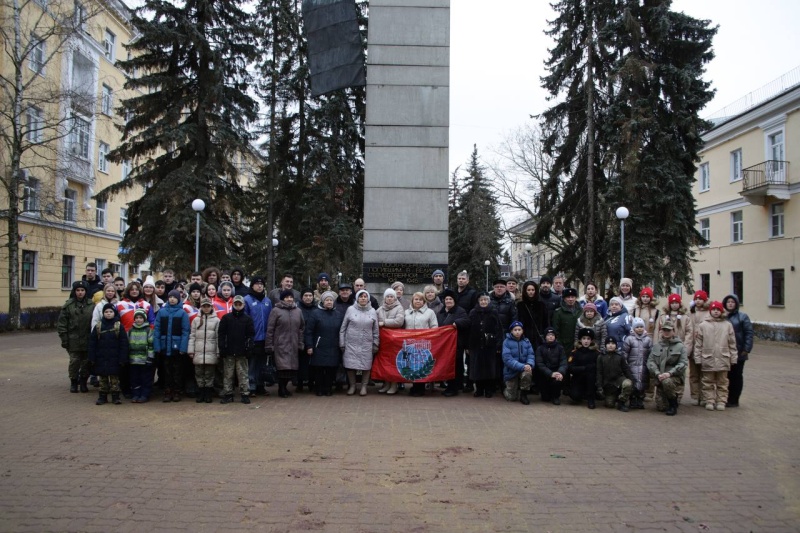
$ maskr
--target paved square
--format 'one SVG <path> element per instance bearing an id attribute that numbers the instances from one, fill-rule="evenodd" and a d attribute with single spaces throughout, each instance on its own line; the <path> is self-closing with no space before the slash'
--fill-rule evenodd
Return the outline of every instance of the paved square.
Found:
<path id="1" fill-rule="evenodd" d="M 599 407 L 593 412 L 582 406 L 508 403 L 499 395 L 492 399 L 386 396 L 371 391 L 367 397 L 295 395 L 288 399 L 258 398 L 249 406 L 233 404 L 160 403 L 94 406 L 95 394 L 69 394 L 66 356 L 54 332 L 0 335 L 0 531 L 301 531 L 638 531 L 800 531 L 800 349 L 758 343 L 747 365 L 742 408 L 710 413 L 685 401 L 677 417 L 667 417 L 652 408 L 624 413 Z"/>

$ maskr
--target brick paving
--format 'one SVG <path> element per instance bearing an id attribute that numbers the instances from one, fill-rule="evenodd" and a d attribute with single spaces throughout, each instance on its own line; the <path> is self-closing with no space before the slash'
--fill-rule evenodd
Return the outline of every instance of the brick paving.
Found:
<path id="1" fill-rule="evenodd" d="M 68 394 L 67 359 L 54 332 L 0 335 L 0 531 L 193 531 L 499 531 L 634 531 L 639 532 L 800 531 L 800 408 L 800 349 L 759 343 L 747 365 L 745 390 L 740 409 L 712 413 L 684 402 L 677 417 L 667 417 L 652 408 L 625 414 L 600 407 L 594 412 L 582 406 L 508 403 L 501 398 L 386 397 L 371 391 L 367 397 L 295 395 L 290 399 L 258 398 L 251 405 L 183 402 L 94 406 L 95 394 Z"/>

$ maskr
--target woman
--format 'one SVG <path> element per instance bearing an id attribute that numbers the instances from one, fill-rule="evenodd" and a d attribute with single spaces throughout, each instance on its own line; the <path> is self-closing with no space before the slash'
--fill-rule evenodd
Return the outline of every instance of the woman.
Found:
<path id="1" fill-rule="evenodd" d="M 397 296 L 397 300 L 401 305 L 405 312 L 410 306 L 410 302 L 403 297 L 404 293 L 404 285 L 401 281 L 396 281 L 390 286 L 395 292 Z"/>
<path id="2" fill-rule="evenodd" d="M 585 294 L 583 298 L 581 298 L 579 302 L 582 308 L 587 303 L 592 303 L 596 306 L 597 312 L 604 320 L 607 316 L 608 308 L 607 304 L 598 291 L 596 284 L 590 281 L 586 285 Z"/>
<path id="3" fill-rule="evenodd" d="M 527 281 L 523 284 L 522 293 L 522 299 L 517 304 L 517 317 L 523 324 L 525 336 L 529 339 L 534 349 L 544 343 L 544 333 L 548 325 L 548 316 L 547 309 L 544 303 L 539 300 L 538 285 L 533 281 Z"/>
<path id="4" fill-rule="evenodd" d="M 147 276 L 142 285 L 142 290 L 144 298 L 150 305 L 154 316 L 164 303 L 156 294 L 154 281 L 152 276 Z"/>
<path id="5" fill-rule="evenodd" d="M 404 324 L 404 329 L 416 330 L 436 328 L 438 325 L 435 313 L 426 306 L 424 293 L 417 292 L 413 294 L 411 302 L 411 308 L 405 311 Z M 409 392 L 409 396 L 420 397 L 424 395 L 425 387 L 425 383 L 413 383 Z"/>
<path id="6" fill-rule="evenodd" d="M 404 311 L 402 305 L 398 302 L 396 293 L 393 289 L 389 288 L 384 291 L 383 303 L 379 308 L 377 312 L 379 327 L 393 329 L 402 328 L 404 324 Z M 386 381 L 378 391 L 380 393 L 385 393 L 391 395 L 397 394 L 398 388 L 398 383 Z"/>
<path id="7" fill-rule="evenodd" d="M 632 316 L 636 304 L 636 300 L 632 293 L 633 283 L 631 278 L 621 278 L 620 282 L 618 299 L 619 297 L 628 314 Z M 621 342 L 621 339 L 616 339 L 620 342 Z"/>
<path id="8" fill-rule="evenodd" d="M 296 380 L 296 392 L 302 392 L 305 385 L 310 392 L 312 388 L 312 381 L 309 366 L 309 357 L 307 353 L 301 350 L 299 354 L 299 361 L 298 374 Z M 314 292 L 312 288 L 308 287 L 301 290 L 301 299 L 298 306 L 303 316 L 304 322 L 307 326 L 309 322 L 314 310 L 318 307 L 314 297 Z"/>
<path id="9" fill-rule="evenodd" d="M 336 293 L 329 290 L 322 293 L 318 306 L 311 314 L 304 330 L 304 343 L 306 347 L 306 353 L 310 359 L 309 363 L 314 375 L 313 379 L 316 396 L 331 396 L 337 369 L 341 361 L 341 354 L 339 336 L 343 318 L 335 309 Z"/>
<path id="10" fill-rule="evenodd" d="M 721 301 L 727 313 L 727 317 L 733 327 L 735 335 L 738 355 L 737 364 L 733 365 L 728 373 L 729 381 L 729 392 L 726 407 L 738 407 L 740 398 L 743 388 L 743 370 L 745 362 L 749 359 L 749 355 L 753 347 L 754 331 L 752 323 L 748 315 L 739 310 L 739 301 L 736 295 L 730 294 Z"/>
<path id="11" fill-rule="evenodd" d="M 221 273 L 219 269 L 215 267 L 208 267 L 203 271 L 202 276 L 204 282 L 208 284 L 214 284 L 216 288 L 221 282 Z"/>
<path id="12" fill-rule="evenodd" d="M 379 330 L 377 312 L 371 307 L 369 293 L 363 289 L 357 292 L 355 304 L 349 307 L 346 312 L 340 330 L 339 341 L 343 354 L 344 366 L 347 372 L 349 387 L 347 394 L 354 395 L 356 391 L 356 370 L 362 370 L 362 380 L 359 396 L 366 396 L 368 383 L 374 355 L 377 353 L 379 345 Z"/>
<path id="13" fill-rule="evenodd" d="M 103 317 L 103 306 L 108 303 L 118 304 L 118 301 L 116 288 L 113 283 L 113 282 L 106 284 L 103 289 L 103 298 L 95 305 L 93 310 L 90 330 L 100 323 Z"/>
<path id="14" fill-rule="evenodd" d="M 482 292 L 478 299 L 478 306 L 470 312 L 470 333 L 468 347 L 469 369 L 469 379 L 475 382 L 476 389 L 473 396 L 491 398 L 495 391 L 495 383 L 497 376 L 497 363 L 498 353 L 502 345 L 503 337 L 502 328 L 498 314 L 489 306 L 490 298 L 488 293 Z"/>
<path id="15" fill-rule="evenodd" d="M 607 338 L 612 337 L 620 344 L 623 343 L 625 338 L 630 334 L 632 318 L 625 307 L 620 297 L 613 297 L 609 303 L 609 313 L 606 319 L 605 323 L 607 331 Z"/>
<path id="16" fill-rule="evenodd" d="M 278 397 L 285 398 L 292 396 L 287 387 L 290 380 L 296 379 L 296 374 L 299 367 L 299 352 L 303 347 L 303 336 L 304 322 L 302 314 L 294 302 L 294 294 L 292 290 L 288 289 L 280 291 L 279 301 L 270 313 L 265 344 L 265 351 L 269 354 L 273 354 L 278 377 L 279 390 Z"/>
<path id="17" fill-rule="evenodd" d="M 428 285 L 424 287 L 423 292 L 425 304 L 435 315 L 441 310 L 443 305 L 438 296 L 434 285 Z"/>
<path id="18" fill-rule="evenodd" d="M 439 327 L 448 326 L 454 326 L 457 330 L 457 344 L 455 362 L 455 375 L 454 379 L 448 381 L 443 394 L 446 397 L 456 396 L 463 385 L 464 377 L 464 351 L 467 345 L 470 322 L 466 311 L 461 307 L 456 304 L 456 293 L 449 288 L 444 290 L 441 296 L 443 300 L 443 306 L 437 315 L 437 323 Z"/>
<path id="19" fill-rule="evenodd" d="M 123 293 L 122 299 L 118 302 L 116 307 L 120 318 L 120 322 L 126 333 L 130 332 L 133 325 L 134 311 L 141 308 L 147 312 L 148 322 L 153 325 L 155 316 L 150 305 L 144 298 L 141 285 L 135 281 L 131 281 L 128 285 Z"/>

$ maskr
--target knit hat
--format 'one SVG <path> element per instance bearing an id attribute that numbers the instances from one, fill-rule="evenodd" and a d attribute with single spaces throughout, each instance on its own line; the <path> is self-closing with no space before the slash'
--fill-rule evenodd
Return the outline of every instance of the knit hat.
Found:
<path id="1" fill-rule="evenodd" d="M 288 297 L 294 297 L 294 292 L 290 289 L 285 289 L 280 291 L 279 296 L 279 300 L 282 301 Z"/>
<path id="2" fill-rule="evenodd" d="M 568 287 L 563 289 L 562 294 L 562 298 L 573 296 L 577 298 L 578 294 L 577 290 L 576 289 L 571 287 Z"/>
<path id="3" fill-rule="evenodd" d="M 640 297 L 647 295 L 648 296 L 652 299 L 653 299 L 654 295 L 653 290 L 649 287 L 644 287 L 640 292 Z"/>
<path id="4" fill-rule="evenodd" d="M 436 269 L 432 274 L 432 278 L 433 277 L 437 275 L 441 275 L 444 276 L 444 272 L 440 269 Z"/>
<path id="5" fill-rule="evenodd" d="M 714 301 L 709 305 L 709 310 L 717 309 L 724 313 L 724 307 L 722 303 L 718 301 Z"/>
<path id="6" fill-rule="evenodd" d="M 250 280 L 250 284 L 251 288 L 254 284 L 260 284 L 264 285 L 265 281 L 263 277 L 261 276 L 252 276 Z"/>
<path id="7" fill-rule="evenodd" d="M 545 330 L 544 334 L 545 338 L 548 334 L 554 334 L 552 335 L 557 336 L 555 329 L 552 327 L 547 327 Z"/>
<path id="8" fill-rule="evenodd" d="M 154 279 L 152 275 L 148 275 L 145 279 L 146 280 L 142 283 L 142 287 L 149 286 L 155 287 Z"/>
<path id="9" fill-rule="evenodd" d="M 323 293 L 320 298 L 320 301 L 323 302 L 327 299 L 329 298 L 333 300 L 335 302 L 337 295 L 332 291 L 328 290 Z"/>
<path id="10" fill-rule="evenodd" d="M 639 317 L 637 317 L 633 319 L 632 326 L 635 330 L 636 327 L 645 327 L 645 323 L 643 319 Z"/>
<path id="11" fill-rule="evenodd" d="M 631 278 L 621 278 L 620 281 L 620 286 L 624 284 L 628 284 L 629 286 L 633 287 L 633 282 Z"/>
<path id="12" fill-rule="evenodd" d="M 393 289 L 389 288 L 387 288 L 384 292 L 383 297 L 386 298 L 387 296 L 391 296 L 396 298 L 396 293 Z"/>
<path id="13" fill-rule="evenodd" d="M 324 279 L 330 282 L 330 278 L 328 274 L 324 272 L 322 272 L 318 274 L 318 279 L 317 277 L 318 282 Z"/>
<path id="14" fill-rule="evenodd" d="M 109 309 L 114 311 L 116 314 L 116 308 L 115 304 L 111 303 L 107 303 L 105 304 L 104 304 L 102 309 L 103 311 L 104 312 Z"/>
<path id="15" fill-rule="evenodd" d="M 181 294 L 179 291 L 175 290 L 171 290 L 168 294 L 168 298 L 174 297 L 178 300 L 182 299 L 181 298 Z"/>
<path id="16" fill-rule="evenodd" d="M 213 305 L 212 300 L 206 297 L 205 297 L 201 299 L 200 306 L 202 307 L 208 305 L 208 306 L 212 306 Z"/>
<path id="17" fill-rule="evenodd" d="M 615 302 L 621 306 L 623 308 L 625 307 L 622 299 L 618 297 L 614 297 L 609 300 L 609 306 L 613 303 Z"/>
<path id="18" fill-rule="evenodd" d="M 203 287 L 201 284 L 197 283 L 192 283 L 189 287 L 189 293 L 196 291 L 203 292 Z"/>
<path id="19" fill-rule="evenodd" d="M 549 276 L 546 275 L 541 277 L 539 282 L 540 286 L 542 283 L 549 283 L 551 286 L 552 284 L 552 278 Z"/>
<path id="20" fill-rule="evenodd" d="M 147 318 L 147 312 L 143 309 L 139 308 L 134 311 L 134 321 L 137 316 L 142 316 L 145 320 L 146 322 Z"/>
<path id="21" fill-rule="evenodd" d="M 591 302 L 587 302 L 583 307 L 583 311 L 590 310 L 597 312 L 597 308 L 595 304 Z"/>
<path id="22" fill-rule="evenodd" d="M 241 295 L 235 295 L 233 299 L 233 303 L 245 303 L 244 297 Z"/>
<path id="23" fill-rule="evenodd" d="M 391 286 L 392 289 L 397 290 L 398 287 L 402 288 L 404 291 L 404 287 L 405 288 L 403 283 L 399 281 L 395 281 Z"/>
<path id="24" fill-rule="evenodd" d="M 368 292 L 364 289 L 362 289 L 358 291 L 355 296 L 356 300 L 357 301 L 360 296 L 361 295 L 365 293 L 369 301 L 370 296 Z"/>
<path id="25" fill-rule="evenodd" d="M 515 327 L 519 327 L 523 329 L 524 331 L 524 327 L 521 321 L 515 321 L 511 323 L 509 327 L 509 331 L 512 331 Z"/>
<path id="26" fill-rule="evenodd" d="M 593 341 L 595 337 L 595 333 L 594 329 L 590 328 L 581 328 L 578 333 L 578 339 L 589 336 Z"/>
<path id="27" fill-rule="evenodd" d="M 314 292 L 314 289 L 310 287 L 307 287 L 301 290 L 301 297 L 308 293 L 312 294 L 313 296 Z"/>
<path id="28" fill-rule="evenodd" d="M 694 295 L 693 299 L 698 300 L 696 299 L 701 299 L 705 301 L 708 301 L 709 297 L 707 293 L 703 290 L 699 290 L 694 293 Z"/>
<path id="29" fill-rule="evenodd" d="M 676 302 L 680 304 L 682 302 L 681 297 L 679 294 L 673 293 L 668 296 L 668 303 L 671 304 L 675 302 Z"/>

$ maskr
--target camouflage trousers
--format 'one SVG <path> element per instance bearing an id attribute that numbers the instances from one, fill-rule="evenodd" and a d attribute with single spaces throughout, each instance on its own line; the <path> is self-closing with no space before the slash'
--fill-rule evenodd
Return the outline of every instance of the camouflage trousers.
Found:
<path id="1" fill-rule="evenodd" d="M 119 393 L 121 389 L 120 388 L 120 383 L 119 376 L 115 375 L 109 375 L 107 376 L 98 376 L 99 382 L 99 392 L 105 394 L 110 392 L 115 393 Z"/>
<path id="2" fill-rule="evenodd" d="M 526 391 L 530 388 L 532 381 L 532 372 L 521 372 L 513 379 L 505 382 L 506 386 L 503 392 L 504 397 L 509 401 L 515 401 L 519 400 L 520 390 Z"/>
<path id="3" fill-rule="evenodd" d="M 88 377 L 89 373 L 88 368 L 88 352 L 84 351 L 77 352 L 68 352 L 69 356 L 68 374 L 70 380 L 76 380 L 83 376 Z"/>
<path id="4" fill-rule="evenodd" d="M 246 396 L 249 394 L 248 361 L 246 356 L 229 356 L 224 358 L 224 379 L 223 396 L 229 396 L 233 395 L 234 378 L 238 381 L 238 384 L 241 395 Z"/>
<path id="5" fill-rule="evenodd" d="M 681 375 L 668 378 L 661 382 L 659 382 L 657 377 L 652 377 L 651 381 L 655 381 L 657 385 L 655 389 L 655 396 L 656 410 L 664 412 L 668 407 L 668 399 L 677 399 L 678 403 L 681 401 L 685 384 L 684 377 Z"/>
<path id="6" fill-rule="evenodd" d="M 613 386 L 608 386 L 603 388 L 603 391 L 605 406 L 611 408 L 615 407 L 617 400 L 627 403 L 632 391 L 633 387 L 632 381 L 628 379 L 624 379 L 619 387 Z"/>
<path id="7" fill-rule="evenodd" d="M 702 379 L 703 377 L 702 364 L 695 363 L 692 359 L 689 362 L 689 374 L 690 392 L 692 400 L 697 400 L 702 398 Z"/>
<path id="8" fill-rule="evenodd" d="M 194 365 L 194 376 L 198 387 L 202 388 L 207 387 L 213 387 L 216 369 L 216 365 L 206 364 L 199 365 Z"/>

